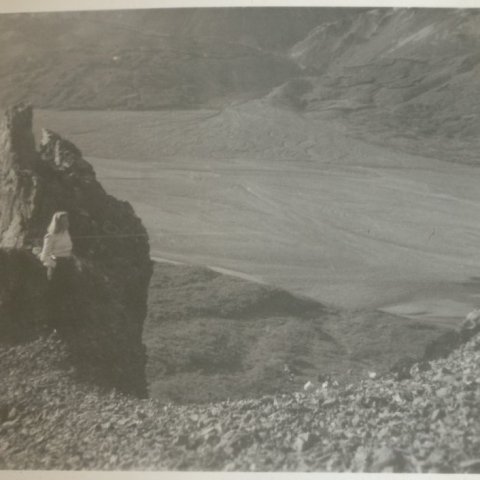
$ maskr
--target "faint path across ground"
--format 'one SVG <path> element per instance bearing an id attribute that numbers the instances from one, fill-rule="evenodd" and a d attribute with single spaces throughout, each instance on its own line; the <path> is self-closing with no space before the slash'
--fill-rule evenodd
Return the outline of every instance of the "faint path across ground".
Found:
<path id="1" fill-rule="evenodd" d="M 267 283 L 260 278 L 255 276 L 249 275 L 245 273 L 219 267 L 210 265 L 205 265 L 209 269 L 226 275 L 233 276 L 239 278 L 257 283 Z M 167 263 L 177 265 L 185 265 L 185 263 L 183 262 L 152 256 L 152 260 L 158 263 Z"/>

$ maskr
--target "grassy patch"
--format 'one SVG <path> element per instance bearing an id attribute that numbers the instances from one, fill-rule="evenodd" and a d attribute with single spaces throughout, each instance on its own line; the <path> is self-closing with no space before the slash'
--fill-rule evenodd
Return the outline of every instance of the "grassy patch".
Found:
<path id="1" fill-rule="evenodd" d="M 308 381 L 334 376 L 343 384 L 366 377 L 369 371 L 384 372 L 403 358 L 421 358 L 429 344 L 444 332 L 444 328 L 379 312 L 359 313 L 337 311 L 311 299 L 295 296 L 286 291 L 218 273 L 202 267 L 156 263 L 150 289 L 149 314 L 143 332 L 148 354 L 147 375 L 152 396 L 159 399 L 183 403 L 242 398 L 298 390 Z"/>

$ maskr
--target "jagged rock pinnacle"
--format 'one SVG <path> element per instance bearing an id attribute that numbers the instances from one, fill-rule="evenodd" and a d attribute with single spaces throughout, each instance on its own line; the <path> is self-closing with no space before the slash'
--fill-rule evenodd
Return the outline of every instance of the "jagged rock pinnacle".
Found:
<path id="1" fill-rule="evenodd" d="M 61 333 L 69 346 L 72 358 L 80 370 L 102 382 L 139 395 L 146 395 L 145 365 L 146 359 L 141 336 L 147 308 L 147 292 L 152 270 L 147 232 L 130 205 L 107 194 L 95 177 L 94 170 L 75 145 L 52 131 L 44 129 L 38 153 L 36 149 L 32 129 L 32 108 L 27 106 L 16 106 L 6 111 L 0 126 L 0 340 L 30 337 L 40 323 L 49 324 L 48 314 L 41 293 L 47 278 L 40 263 L 31 252 L 31 247 L 40 244 L 54 212 L 62 210 L 68 212 L 77 268 L 75 281 L 77 288 L 65 313 L 64 324 Z M 20 302 L 30 307 L 22 310 L 16 307 Z M 47 312 L 43 320 L 34 312 Z"/>
<path id="2" fill-rule="evenodd" d="M 81 151 L 72 143 L 64 139 L 56 133 L 47 129 L 42 129 L 42 135 L 40 145 L 40 155 L 42 160 L 50 163 L 52 167 L 63 171 L 74 170 L 85 175 L 90 175 L 94 178 L 94 171 L 90 164 L 83 159 Z"/>
<path id="3" fill-rule="evenodd" d="M 12 107 L 6 111 L 1 122 L 0 129 L 0 159 L 3 173 L 12 168 L 29 168 L 36 158 L 34 137 L 32 131 L 33 110 L 31 106 L 22 104 Z"/>
<path id="4" fill-rule="evenodd" d="M 21 105 L 7 109 L 0 123 L 0 247 L 22 247 L 28 230 L 27 224 L 33 213 L 35 202 L 37 177 L 34 171 L 38 156 L 32 131 L 32 107 Z"/>

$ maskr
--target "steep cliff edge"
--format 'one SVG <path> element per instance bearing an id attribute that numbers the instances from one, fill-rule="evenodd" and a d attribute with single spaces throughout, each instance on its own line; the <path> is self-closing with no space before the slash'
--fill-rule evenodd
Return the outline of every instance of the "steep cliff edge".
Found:
<path id="1" fill-rule="evenodd" d="M 141 337 L 147 306 L 148 287 L 152 270 L 147 232 L 130 205 L 107 194 L 96 179 L 93 169 L 74 145 L 51 131 L 45 129 L 37 152 L 32 131 L 32 108 L 17 105 L 6 112 L 0 128 L 0 341 L 14 343 L 33 338 L 41 332 L 53 329 L 50 307 L 47 301 L 48 284 L 43 267 L 31 252 L 32 247 L 40 244 L 52 215 L 55 211 L 66 210 L 70 218 L 70 231 L 74 245 L 75 263 L 73 279 L 74 293 L 62 310 L 62 323 L 55 326 L 68 347 L 70 357 L 79 373 L 102 384 L 141 396 L 146 395 L 145 367 L 146 356 Z"/>

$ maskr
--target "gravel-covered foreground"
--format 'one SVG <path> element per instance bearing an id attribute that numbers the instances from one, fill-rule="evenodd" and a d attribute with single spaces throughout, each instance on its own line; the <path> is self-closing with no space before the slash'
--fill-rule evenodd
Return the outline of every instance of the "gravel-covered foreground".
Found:
<path id="1" fill-rule="evenodd" d="M 324 384 L 301 393 L 203 405 L 163 405 L 153 400 L 140 400 L 101 390 L 76 379 L 73 371 L 69 370 L 62 345 L 54 336 L 21 346 L 0 349 L 1 384 L 0 389 L 0 468 L 5 469 L 107 469 L 252 470 L 454 472 L 480 472 L 480 334 L 444 359 L 416 364 L 400 381 L 392 376 L 364 379 L 357 384 L 341 388 Z"/>

